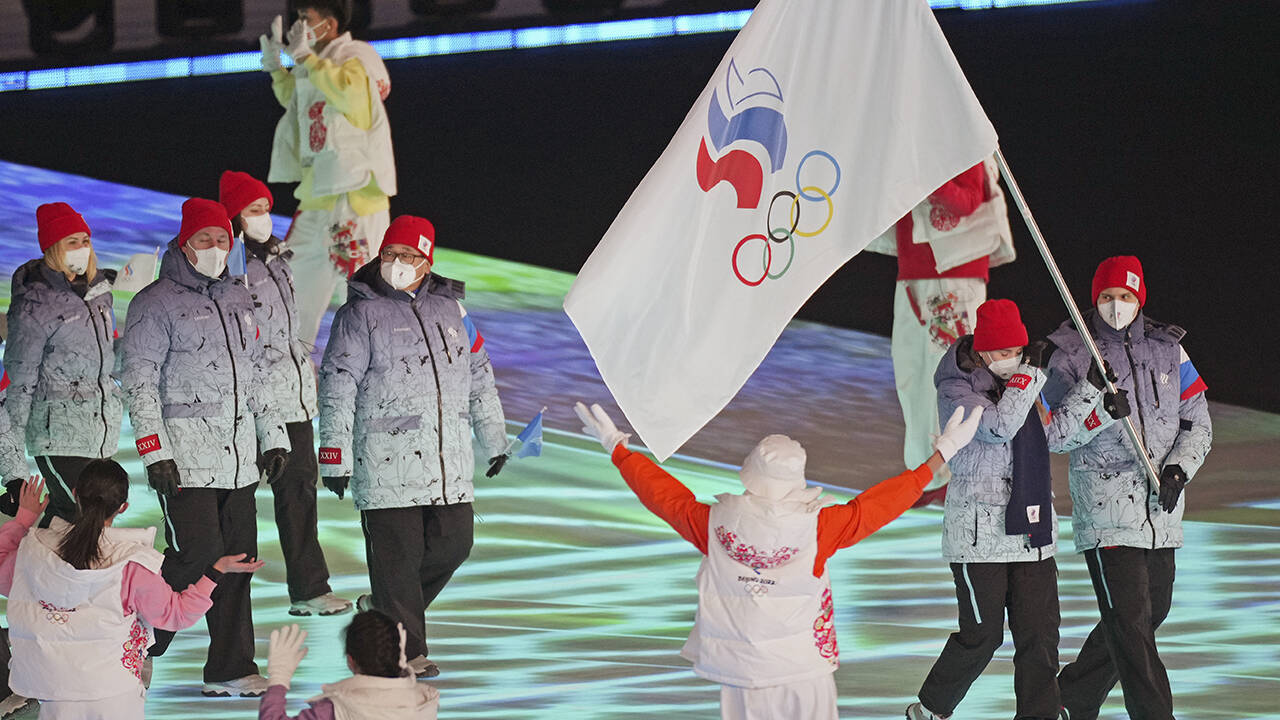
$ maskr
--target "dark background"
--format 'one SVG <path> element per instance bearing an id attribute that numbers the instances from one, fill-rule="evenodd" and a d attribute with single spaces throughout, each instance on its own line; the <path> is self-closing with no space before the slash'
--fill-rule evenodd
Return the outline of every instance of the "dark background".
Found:
<path id="1" fill-rule="evenodd" d="M 1001 146 L 1078 301 L 1087 305 L 1089 282 L 1098 261 L 1112 254 L 1136 254 L 1145 262 L 1149 315 L 1187 328 L 1185 344 L 1217 400 L 1280 412 L 1277 271 L 1280 267 L 1276 172 L 1280 165 L 1280 108 L 1275 87 L 1280 69 L 1280 3 L 1269 0 L 1105 3 L 936 14 L 959 60 L 1001 137 Z M 608 44 L 429 58 L 389 62 L 394 91 L 388 101 L 401 185 L 392 212 L 422 214 L 435 221 L 443 245 L 576 272 L 641 178 L 656 160 L 732 40 L 731 33 Z M 0 158 L 181 194 L 216 197 L 216 177 L 229 167 L 266 177 L 272 129 L 280 113 L 262 73 L 0 94 Z M 893 258 L 863 254 L 840 271 L 805 305 L 800 317 L 889 334 L 895 265 Z M 1021 221 L 1014 219 L 1019 262 L 993 271 L 988 296 L 1015 298 L 1032 335 L 1047 333 L 1066 315 Z M 292 211 L 290 187 L 278 186 L 278 213 Z"/>

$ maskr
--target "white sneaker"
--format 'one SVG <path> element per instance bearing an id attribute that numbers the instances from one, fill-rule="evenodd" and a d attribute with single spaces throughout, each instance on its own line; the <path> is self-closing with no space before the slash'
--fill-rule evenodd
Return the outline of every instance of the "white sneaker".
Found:
<path id="1" fill-rule="evenodd" d="M 927 709 L 918 701 L 907 706 L 905 713 L 907 720 L 947 720 L 948 716 L 937 716 Z"/>
<path id="2" fill-rule="evenodd" d="M 356 606 L 357 611 L 362 612 L 368 611 L 374 609 L 372 598 L 372 594 L 362 594 L 357 597 Z"/>
<path id="3" fill-rule="evenodd" d="M 292 616 L 310 616 L 314 614 L 325 616 L 340 614 L 350 611 L 353 603 L 345 599 L 337 596 L 331 592 L 306 600 L 293 602 L 287 612 Z"/>
<path id="4" fill-rule="evenodd" d="M 432 678 L 440 675 L 440 669 L 435 663 L 423 655 L 420 655 L 408 661 L 410 668 L 418 678 Z"/>
<path id="5" fill-rule="evenodd" d="M 11 718 L 16 716 L 23 711 L 32 708 L 39 707 L 38 699 L 24 697 L 14 693 L 0 701 L 0 718 Z"/>
<path id="6" fill-rule="evenodd" d="M 202 694 L 207 697 L 228 697 L 232 696 L 247 697 L 259 697 L 268 689 L 267 679 L 259 674 L 254 674 L 227 681 L 215 683 L 203 683 Z"/>

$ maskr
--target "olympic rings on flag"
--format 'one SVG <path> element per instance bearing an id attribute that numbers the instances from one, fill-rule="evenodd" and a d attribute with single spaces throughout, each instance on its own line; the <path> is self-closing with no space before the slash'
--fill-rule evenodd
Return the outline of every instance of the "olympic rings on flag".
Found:
<path id="1" fill-rule="evenodd" d="M 841 178 L 841 170 L 838 162 L 829 153 L 819 150 L 812 150 L 802 157 L 796 171 L 796 185 L 804 199 L 814 202 L 822 201 L 822 197 L 811 197 L 804 191 L 810 188 L 802 183 L 801 176 L 805 163 L 810 157 L 819 156 L 826 158 L 831 164 L 835 171 L 835 179 L 831 188 L 823 195 L 830 204 L 830 196 L 834 195 L 839 186 Z"/>
<path id="2" fill-rule="evenodd" d="M 732 265 L 734 273 L 741 282 L 750 287 L 759 286 L 769 275 L 769 268 L 772 258 L 772 252 L 770 239 L 764 235 L 758 234 L 753 234 L 742 238 L 735 247 L 732 257 Z M 764 272 L 759 279 L 752 281 L 747 279 L 739 269 L 738 256 L 741 249 L 747 242 L 757 238 L 764 241 Z M 787 265 L 790 266 L 790 260 Z"/>
<path id="3" fill-rule="evenodd" d="M 821 197 L 814 201 L 825 199 L 828 211 L 828 215 L 825 221 L 817 230 L 810 232 L 795 230 L 799 223 L 798 197 L 793 197 L 792 210 L 794 211 L 793 226 L 793 230 L 794 234 L 804 237 L 814 237 L 821 234 L 826 230 L 834 216 L 834 204 L 829 194 L 814 186 L 807 186 L 800 189 L 800 197 L 808 198 L 807 191 L 812 191 L 820 194 Z"/>
<path id="4" fill-rule="evenodd" d="M 771 252 L 765 258 L 765 268 L 766 276 L 771 279 L 777 279 L 782 277 L 789 269 L 795 258 L 796 251 L 793 233 L 788 231 L 784 228 L 775 228 L 770 233 L 770 237 L 775 237 L 772 233 L 779 232 L 786 233 L 786 237 L 789 243 L 790 250 L 786 264 L 777 274 L 769 272 L 769 266 L 772 260 Z"/>
<path id="5" fill-rule="evenodd" d="M 793 239 L 792 234 L 796 232 L 799 223 L 800 215 L 798 211 L 796 194 L 787 190 L 783 190 L 776 193 L 770 202 L 766 219 L 766 228 L 772 227 L 772 212 L 774 204 L 780 197 L 788 196 L 792 199 L 791 208 L 788 213 L 795 216 L 791 221 L 791 226 L 789 231 L 785 229 L 771 230 L 768 232 L 770 239 L 777 243 L 781 243 Z M 782 236 L 774 235 L 780 230 L 784 233 Z"/>

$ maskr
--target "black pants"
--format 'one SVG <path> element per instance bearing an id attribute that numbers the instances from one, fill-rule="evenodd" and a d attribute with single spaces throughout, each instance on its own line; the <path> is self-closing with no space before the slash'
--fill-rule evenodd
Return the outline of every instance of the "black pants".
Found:
<path id="1" fill-rule="evenodd" d="M 1174 549 L 1170 548 L 1155 550 L 1124 547 L 1089 550 L 1084 553 L 1100 609 L 1101 621 L 1091 632 L 1074 661 L 1063 668 L 1059 676 L 1063 702 L 1073 720 L 1093 720 L 1098 717 L 1100 707 L 1118 679 L 1121 685 L 1128 714 L 1134 720 L 1169 720 L 1173 718 L 1171 692 L 1166 670 L 1157 652 L 1154 634 L 1169 612 L 1175 575 Z"/>
<path id="2" fill-rule="evenodd" d="M 329 573 L 318 538 L 317 490 L 318 466 L 313 439 L 313 427 L 309 421 L 285 424 L 293 450 L 289 454 L 283 475 L 270 486 L 273 494 L 275 518 L 285 565 L 288 591 L 291 602 L 308 600 L 330 592 Z"/>
<path id="3" fill-rule="evenodd" d="M 371 510 L 362 511 L 362 527 L 365 538 L 367 559 L 374 606 L 405 626 L 407 632 L 406 657 L 410 659 L 427 653 L 425 611 L 446 585 L 456 570 L 468 557 L 473 544 L 473 509 L 470 503 Z"/>
<path id="4" fill-rule="evenodd" d="M 49 495 L 49 504 L 39 524 L 41 528 L 47 528 L 53 517 L 59 517 L 70 523 L 74 521 L 77 510 L 75 500 L 71 493 L 76 487 L 80 474 L 84 468 L 93 458 L 64 456 L 39 456 L 35 458 L 38 470 L 45 479 Z"/>
<path id="5" fill-rule="evenodd" d="M 168 546 L 160 573 L 172 588 L 180 591 L 197 582 L 206 569 L 221 556 L 246 553 L 249 558 L 257 557 L 255 484 L 237 489 L 183 488 L 171 497 L 160 497 Z M 229 573 L 222 576 L 212 596 L 213 604 L 205 617 L 210 641 L 204 672 L 204 682 L 222 682 L 257 673 L 258 668 L 254 661 L 254 637 L 250 597 L 250 573 Z M 173 632 L 156 630 L 156 641 L 149 653 L 154 656 L 162 655 L 174 636 Z"/>
<path id="6" fill-rule="evenodd" d="M 1014 683 L 1017 718 L 1057 718 L 1060 705 L 1057 683 L 1059 626 L 1060 622 L 1056 561 L 1053 557 L 1035 562 L 951 564 L 959 607 L 959 631 L 950 635 L 942 653 L 931 669 L 919 693 L 920 702 L 934 714 L 946 716 L 952 713 L 1003 642 L 1003 631 L 1006 608 L 1014 647 Z"/>

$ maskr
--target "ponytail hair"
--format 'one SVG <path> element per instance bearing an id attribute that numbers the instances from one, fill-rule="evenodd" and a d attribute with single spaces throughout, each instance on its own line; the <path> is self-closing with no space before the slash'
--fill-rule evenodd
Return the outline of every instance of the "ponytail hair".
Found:
<path id="1" fill-rule="evenodd" d="M 76 482 L 77 513 L 71 528 L 58 545 L 58 554 L 65 562 L 80 570 L 90 569 L 101 560 L 100 540 L 106 523 L 128 499 L 129 476 L 120 465 L 111 459 L 94 459 L 86 465 Z"/>
<path id="2" fill-rule="evenodd" d="M 356 614 L 345 632 L 345 652 L 353 661 L 359 674 L 382 677 L 395 678 L 404 676 L 405 670 L 399 664 L 401 652 L 399 633 L 396 622 L 387 615 L 377 610 L 368 610 Z"/>

